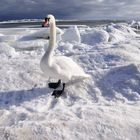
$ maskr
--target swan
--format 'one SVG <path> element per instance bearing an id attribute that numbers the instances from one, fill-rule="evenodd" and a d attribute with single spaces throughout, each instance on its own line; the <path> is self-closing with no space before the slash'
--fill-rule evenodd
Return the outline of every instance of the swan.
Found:
<path id="1" fill-rule="evenodd" d="M 50 83 L 48 84 L 50 88 L 54 88 L 55 89 L 60 86 L 61 82 L 62 82 L 63 87 L 62 90 L 54 90 L 53 95 L 56 97 L 58 97 L 64 92 L 65 84 L 73 80 L 84 80 L 90 78 L 90 75 L 86 74 L 80 66 L 70 58 L 69 58 L 65 56 L 59 56 L 53 55 L 54 49 L 56 45 L 56 28 L 55 17 L 52 15 L 48 15 L 47 18 L 50 29 L 50 35 L 49 44 L 48 48 L 45 53 L 41 59 L 40 63 L 40 67 L 43 73 L 50 78 L 58 79 L 59 80 L 58 83 Z"/>

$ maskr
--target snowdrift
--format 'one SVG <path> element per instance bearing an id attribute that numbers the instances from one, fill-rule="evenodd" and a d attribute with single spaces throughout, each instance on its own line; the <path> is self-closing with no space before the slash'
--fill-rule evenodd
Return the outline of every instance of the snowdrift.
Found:
<path id="1" fill-rule="evenodd" d="M 55 51 L 55 55 L 64 55 L 70 57 L 85 69 L 83 70 L 92 76 L 91 80 L 80 83 L 76 83 L 66 88 L 65 94 L 61 97 L 57 99 L 51 96 L 52 90 L 47 87 L 47 80 L 42 74 L 39 66 L 40 60 L 48 46 L 48 40 L 43 38 L 35 38 L 35 34 L 39 35 L 40 30 L 36 28 L 14 29 L 0 29 L 0 79 L 0 140 L 5 140 L 9 139 L 16 140 L 28 140 L 33 139 L 37 140 L 56 139 L 60 140 L 64 139 L 69 140 L 88 140 L 93 139 L 124 140 L 129 139 L 138 140 L 140 136 L 140 119 L 139 121 L 140 113 L 140 60 L 140 36 L 127 24 L 110 24 L 106 26 L 93 28 L 87 27 L 82 29 L 75 26 L 66 29 L 62 29 L 62 35 L 60 32 Z"/>

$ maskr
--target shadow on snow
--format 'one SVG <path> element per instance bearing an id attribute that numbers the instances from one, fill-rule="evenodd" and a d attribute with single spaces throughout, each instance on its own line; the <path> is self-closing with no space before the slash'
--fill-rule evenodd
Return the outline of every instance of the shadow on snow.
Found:
<path id="1" fill-rule="evenodd" d="M 10 91 L 0 92 L 0 108 L 7 108 L 13 105 L 17 106 L 21 106 L 19 105 L 23 103 L 23 102 L 30 101 L 44 95 L 47 95 L 49 93 L 49 89 L 45 88 L 34 88 L 30 90 L 24 90 L 14 91 Z"/>

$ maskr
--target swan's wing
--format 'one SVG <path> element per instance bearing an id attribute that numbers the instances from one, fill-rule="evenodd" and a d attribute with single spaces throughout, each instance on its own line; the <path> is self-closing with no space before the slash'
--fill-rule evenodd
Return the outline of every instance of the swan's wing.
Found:
<path id="1" fill-rule="evenodd" d="M 84 73 L 83 69 L 75 62 L 70 58 L 63 56 L 55 56 L 53 60 L 53 63 L 59 67 L 60 67 L 61 70 L 65 71 L 69 71 L 74 75 L 83 75 Z"/>

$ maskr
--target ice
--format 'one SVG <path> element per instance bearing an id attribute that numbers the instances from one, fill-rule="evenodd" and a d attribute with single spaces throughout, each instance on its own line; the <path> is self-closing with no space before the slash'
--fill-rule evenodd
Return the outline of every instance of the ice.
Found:
<path id="1" fill-rule="evenodd" d="M 133 29 L 128 26 L 122 25 L 110 24 L 112 25 L 108 25 L 105 29 L 109 34 L 110 38 L 109 36 L 109 41 L 117 42 L 122 41 L 124 41 L 127 37 L 132 36 L 130 37 L 135 36 L 136 36 L 136 34 L 133 30 Z"/>
<path id="2" fill-rule="evenodd" d="M 0 43 L 0 55 L 4 55 L 8 57 L 12 57 L 16 55 L 15 49 L 9 46 L 8 44 L 4 43 Z"/>
<path id="3" fill-rule="evenodd" d="M 64 55 L 71 58 L 83 68 L 85 72 L 93 76 L 90 80 L 85 82 L 72 84 L 66 88 L 64 95 L 57 99 L 51 96 L 53 90 L 48 88 L 48 80 L 41 72 L 39 64 L 42 57 L 48 46 L 48 39 L 39 37 L 32 36 L 39 33 L 42 29 L 42 32 L 47 33 L 47 28 L 12 28 L 0 29 L 0 82 L 0 140 L 31 140 L 29 139 L 43 140 L 47 139 L 51 140 L 56 139 L 60 140 L 64 139 L 69 140 L 90 140 L 94 139 L 123 140 L 138 140 L 140 136 L 140 76 L 140 37 L 129 24 L 112 24 L 103 26 L 82 28 L 75 26 L 65 29 L 60 29 L 63 33 L 57 34 L 58 39 L 54 54 L 57 55 Z"/>
<path id="4" fill-rule="evenodd" d="M 48 38 L 49 36 L 49 32 L 50 32 L 49 28 L 43 28 L 39 29 L 39 30 L 34 32 L 28 35 L 31 37 L 36 38 Z M 63 33 L 63 32 L 60 28 L 56 28 L 57 35 L 62 35 Z"/>
<path id="5" fill-rule="evenodd" d="M 138 29 L 140 28 L 140 21 L 137 21 L 133 20 L 130 24 L 131 27 Z"/>
<path id="6" fill-rule="evenodd" d="M 81 41 L 81 39 L 79 31 L 77 27 L 78 26 L 72 26 L 67 29 L 66 30 L 62 36 L 62 41 L 67 42 L 74 43 L 75 42 L 80 43 Z"/>
<path id="7" fill-rule="evenodd" d="M 17 40 L 17 36 L 13 35 L 0 35 L 0 41 L 3 42 L 13 41 Z"/>
<path id="8" fill-rule="evenodd" d="M 81 36 L 82 40 L 83 41 L 81 42 L 89 45 L 95 45 L 96 44 L 108 42 L 109 38 L 109 34 L 105 31 L 104 30 L 90 29 L 90 30 L 83 32 Z"/>

